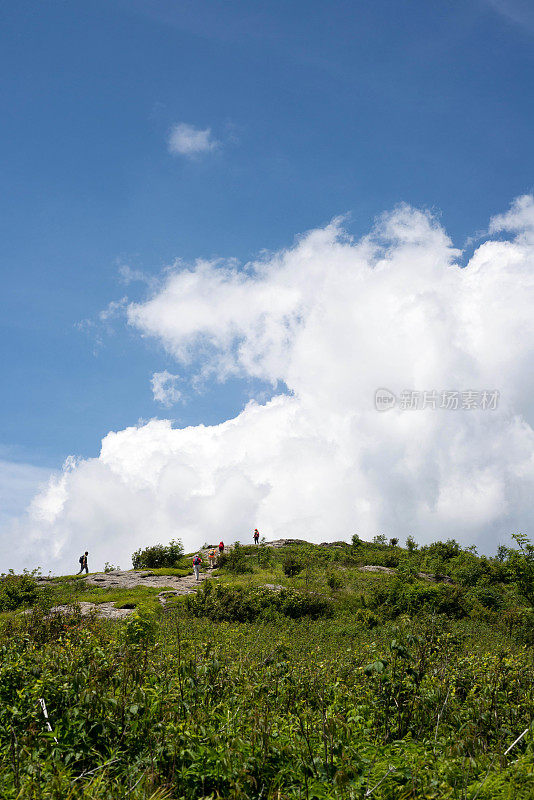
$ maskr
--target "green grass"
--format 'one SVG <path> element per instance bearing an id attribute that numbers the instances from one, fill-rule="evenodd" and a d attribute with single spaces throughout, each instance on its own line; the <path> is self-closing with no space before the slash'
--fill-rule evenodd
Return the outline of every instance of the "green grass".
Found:
<path id="1" fill-rule="evenodd" d="M 332 617 L 292 619 L 268 608 L 253 622 L 215 622 L 205 616 L 191 616 L 184 596 L 170 601 L 171 613 L 162 613 L 156 598 L 161 588 L 107 589 L 66 577 L 48 590 L 48 601 L 86 600 L 136 606 L 139 612 L 118 623 L 75 616 L 0 614 L 0 797 L 10 800 L 78 800 L 104 797 L 108 800 L 342 800 L 476 800 L 530 800 L 534 795 L 534 744 L 532 729 L 506 757 L 503 753 L 534 718 L 534 652 L 528 638 L 529 610 L 515 584 L 497 581 L 499 565 L 484 566 L 478 588 L 487 593 L 489 585 L 503 605 L 499 612 L 485 607 L 469 585 L 461 585 L 461 570 L 455 574 L 462 613 L 459 619 L 452 598 L 449 615 L 414 606 L 409 615 L 400 608 L 405 588 L 424 598 L 428 583 L 361 571 L 348 546 L 339 550 L 301 546 L 291 549 L 304 560 L 304 571 L 289 579 L 282 569 L 287 550 L 274 551 L 272 566 L 259 568 L 257 548 L 243 548 L 253 572 L 237 575 L 220 568 L 212 577 L 207 593 L 217 597 L 217 582 L 229 587 L 228 601 L 242 589 L 256 590 L 268 583 L 329 599 Z M 45 698 L 54 734 L 47 733 L 38 699 Z M 368 549 L 383 560 L 392 558 L 387 546 Z M 327 583 L 333 573 L 342 584 L 333 591 Z M 180 570 L 151 570 L 156 574 L 176 575 Z M 423 565 L 428 553 L 418 553 L 416 567 Z"/>
<path id="2" fill-rule="evenodd" d="M 192 566 L 190 567 L 182 567 L 178 568 L 166 567 L 150 569 L 149 571 L 155 575 L 167 575 L 179 577 L 184 577 L 192 574 L 193 570 Z"/>

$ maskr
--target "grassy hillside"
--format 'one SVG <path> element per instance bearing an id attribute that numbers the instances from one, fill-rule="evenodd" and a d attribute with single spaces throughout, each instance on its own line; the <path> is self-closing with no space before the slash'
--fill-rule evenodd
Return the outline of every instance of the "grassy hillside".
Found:
<path id="1" fill-rule="evenodd" d="M 277 547 L 235 547 L 197 594 L 176 598 L 163 612 L 156 598 L 159 588 L 99 590 L 72 576 L 38 585 L 31 577 L 6 577 L 0 584 L 1 633 L 0 700 L 1 798 L 197 799 L 202 798 L 373 798 L 377 799 L 434 798 L 530 800 L 534 795 L 533 718 L 534 701 L 533 550 L 521 536 L 514 551 L 501 549 L 495 558 L 480 557 L 450 541 L 419 549 L 412 541 L 406 549 L 384 541 L 320 546 L 298 543 Z M 136 606 L 135 613 L 122 623 L 80 617 L 76 602 L 87 599 Z M 50 606 L 61 603 L 73 607 L 68 613 L 49 614 Z M 44 698 L 52 731 L 48 731 L 39 698 Z M 188 561 L 179 561 L 168 573 L 178 575 Z M 529 732 L 508 752 L 509 747 L 526 728 Z M 361 570 L 370 564 L 383 571 Z"/>

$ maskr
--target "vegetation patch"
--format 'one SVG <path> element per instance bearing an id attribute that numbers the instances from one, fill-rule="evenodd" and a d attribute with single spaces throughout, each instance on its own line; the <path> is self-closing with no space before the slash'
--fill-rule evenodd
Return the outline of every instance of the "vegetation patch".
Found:
<path id="1" fill-rule="evenodd" d="M 11 573 L 0 577 L 0 611 L 12 611 L 35 603 L 39 595 L 38 587 L 36 582 L 33 577 L 27 574 L 19 575 Z"/>
<path id="2" fill-rule="evenodd" d="M 177 567 L 183 556 L 183 544 L 179 541 L 173 540 L 167 545 L 158 544 L 135 551 L 132 557 L 132 562 L 134 569 L 147 569 L 167 567 Z"/>
<path id="3" fill-rule="evenodd" d="M 314 595 L 301 593 L 290 589 L 283 589 L 279 592 L 264 588 L 231 587 L 220 584 L 214 586 L 207 580 L 200 591 L 186 597 L 185 605 L 189 613 L 195 616 L 208 618 L 216 621 L 243 622 L 252 622 L 273 612 L 277 612 L 282 615 L 294 619 L 308 616 L 313 619 L 330 616 L 332 612 L 331 604 L 324 598 Z"/>
<path id="4" fill-rule="evenodd" d="M 170 598 L 163 613 L 157 599 L 158 587 L 98 588 L 77 579 L 53 579 L 43 590 L 34 578 L 6 583 L 17 607 L 0 618 L 0 796 L 6 800 L 126 800 L 364 800 L 530 800 L 534 795 L 534 663 L 529 544 L 523 540 L 488 559 L 449 540 L 420 548 L 412 541 L 407 549 L 384 537 L 379 542 L 314 546 L 298 542 L 276 548 L 244 547 L 237 552 L 247 571 L 230 571 L 227 562 L 193 595 Z M 134 605 L 133 613 L 120 623 L 81 615 L 78 600 Z M 399 560 L 394 575 L 360 571 L 360 566 L 389 553 Z M 285 575 L 284 564 L 290 554 L 303 566 L 297 574 Z M 449 576 L 450 582 L 419 581 L 420 571 Z M 20 613 L 35 590 L 38 598 L 32 613 Z M 67 610 L 51 615 L 45 603 L 67 606 Z M 41 701 L 46 703 L 50 732 Z"/>

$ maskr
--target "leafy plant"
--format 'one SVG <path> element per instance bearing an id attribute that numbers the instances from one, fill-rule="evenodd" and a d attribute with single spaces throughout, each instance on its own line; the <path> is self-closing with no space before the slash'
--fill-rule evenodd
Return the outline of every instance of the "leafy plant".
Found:
<path id="1" fill-rule="evenodd" d="M 288 577 L 293 577 L 298 574 L 303 570 L 304 566 L 300 560 L 293 554 L 288 554 L 283 563 L 283 568 L 284 574 Z"/>
<path id="2" fill-rule="evenodd" d="M 0 611 L 12 611 L 17 609 L 22 606 L 32 605 L 37 601 L 39 594 L 37 583 L 33 577 L 27 573 L 20 575 L 16 575 L 12 571 L 0 577 Z"/>
<path id="3" fill-rule="evenodd" d="M 534 546 L 527 536 L 521 533 L 517 533 L 512 536 L 519 546 L 519 551 L 509 551 L 508 566 L 513 580 L 517 586 L 518 590 L 530 605 L 534 607 Z"/>
<path id="4" fill-rule="evenodd" d="M 245 549 L 239 542 L 235 542 L 232 548 L 228 550 L 223 561 L 220 565 L 225 567 L 230 572 L 236 575 L 244 574 L 253 572 L 252 566 L 249 563 L 245 554 Z"/>
<path id="5" fill-rule="evenodd" d="M 175 567 L 183 556 L 183 546 L 181 541 L 177 540 L 172 540 L 167 546 L 158 544 L 135 551 L 132 557 L 132 562 L 134 569 L 138 569 L 170 567 Z"/>
<path id="6" fill-rule="evenodd" d="M 143 646 L 153 643 L 156 635 L 156 622 L 155 615 L 148 609 L 141 605 L 137 607 L 136 611 L 127 618 L 124 629 L 125 639 L 130 645 Z"/>
<path id="7" fill-rule="evenodd" d="M 334 591 L 338 591 L 342 587 L 343 583 L 342 579 L 337 574 L 333 573 L 328 576 L 327 581 L 327 586 Z"/>
<path id="8" fill-rule="evenodd" d="M 325 599 L 318 596 L 287 589 L 278 592 L 263 588 L 250 588 L 225 586 L 220 584 L 213 587 L 209 582 L 205 582 L 201 591 L 186 597 L 186 609 L 195 616 L 204 616 L 216 621 L 251 622 L 261 617 L 268 611 L 275 611 L 285 616 L 297 619 L 306 616 L 313 618 L 331 615 L 331 606 Z"/>
<path id="9" fill-rule="evenodd" d="M 257 550 L 257 560 L 258 564 L 261 569 L 267 569 L 273 564 L 272 549 L 266 545 L 264 541 L 261 541 L 258 549 Z"/>
<path id="10" fill-rule="evenodd" d="M 521 547 L 493 560 L 462 549 L 445 559 L 443 549 L 398 550 L 401 560 L 395 577 L 359 570 L 355 564 L 385 557 L 389 548 L 362 541 L 356 560 L 348 544 L 329 547 L 302 545 L 272 549 L 271 588 L 252 585 L 268 578 L 257 572 L 252 578 L 227 572 L 228 583 L 206 580 L 198 593 L 180 597 L 161 614 L 156 587 L 104 590 L 75 579 L 58 578 L 46 583 L 49 595 L 68 609 L 54 614 L 38 602 L 31 614 L 3 613 L 0 618 L 0 798 L 7 800 L 85 800 L 90 797 L 112 800 L 157 800 L 211 798 L 309 800 L 394 799 L 527 800 L 534 796 L 534 764 L 531 721 L 534 713 L 533 613 L 522 589 L 528 569 Z M 120 623 L 82 615 L 76 598 L 137 605 L 135 613 Z M 290 552 L 310 570 L 310 591 L 281 588 L 281 567 Z M 421 581 L 415 574 L 440 557 L 457 585 Z M 346 591 L 325 597 L 329 576 L 342 577 Z M 242 548 L 242 556 L 256 564 L 257 550 Z M 50 732 L 40 700 L 46 701 Z M 479 576 L 472 586 L 467 575 Z M 304 585 L 305 574 L 293 583 Z"/>

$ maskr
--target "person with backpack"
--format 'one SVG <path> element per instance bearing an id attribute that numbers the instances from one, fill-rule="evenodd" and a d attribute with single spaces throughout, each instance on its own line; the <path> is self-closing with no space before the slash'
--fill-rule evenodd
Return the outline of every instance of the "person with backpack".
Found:
<path id="1" fill-rule="evenodd" d="M 214 547 L 209 551 L 208 555 L 210 567 L 210 569 L 213 569 L 215 564 L 216 555 Z"/>
<path id="2" fill-rule="evenodd" d="M 195 577 L 198 582 L 199 579 L 199 574 L 200 566 L 202 562 L 202 560 L 199 554 L 196 554 L 193 559 L 193 566 Z"/>
<path id="3" fill-rule="evenodd" d="M 84 570 L 84 568 L 87 575 L 88 573 L 88 565 L 87 563 L 88 551 L 85 551 L 85 553 L 79 557 L 80 571 L 76 574 L 81 574 Z"/>
<path id="4" fill-rule="evenodd" d="M 257 545 L 259 542 L 260 535 L 258 530 L 257 527 L 254 531 L 253 537 L 254 539 L 254 543 Z"/>
<path id="5" fill-rule="evenodd" d="M 219 555 L 221 556 L 224 552 L 224 543 L 222 540 L 219 544 Z"/>

